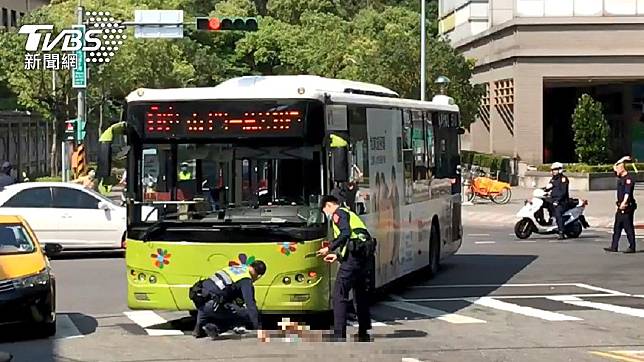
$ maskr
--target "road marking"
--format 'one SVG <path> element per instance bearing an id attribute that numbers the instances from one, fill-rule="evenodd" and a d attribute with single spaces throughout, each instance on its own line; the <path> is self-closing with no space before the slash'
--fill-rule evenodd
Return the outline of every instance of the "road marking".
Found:
<path id="1" fill-rule="evenodd" d="M 584 301 L 579 298 L 571 296 L 556 296 L 548 298 L 548 299 L 557 301 L 572 305 L 591 308 L 615 313 L 644 318 L 644 309 L 640 309 L 620 306 L 604 303 Z"/>
<path id="2" fill-rule="evenodd" d="M 147 327 L 163 324 L 168 322 L 166 320 L 154 312 L 152 311 L 134 311 L 132 312 L 123 312 L 127 317 L 145 330 L 149 335 L 153 336 L 176 335 L 184 335 L 183 331 L 178 330 L 160 329 L 153 329 Z"/>
<path id="3" fill-rule="evenodd" d="M 401 361 L 402 362 L 422 362 L 419 360 L 414 358 L 404 357 L 403 357 Z"/>
<path id="4" fill-rule="evenodd" d="M 550 240 L 549 243 L 566 243 L 569 241 L 565 240 Z"/>
<path id="5" fill-rule="evenodd" d="M 56 339 L 69 339 L 80 338 L 85 337 L 78 329 L 73 321 L 67 314 L 56 315 L 56 333 L 54 337 Z"/>
<path id="6" fill-rule="evenodd" d="M 625 293 L 617 291 L 599 287 L 594 286 L 582 283 L 576 283 L 575 285 L 578 287 L 591 290 L 612 294 L 618 296 L 630 296 L 630 294 Z"/>
<path id="7" fill-rule="evenodd" d="M 456 301 L 460 301 L 474 299 L 482 297 L 481 295 L 475 296 L 448 297 L 446 298 L 429 298 L 409 299 L 405 298 L 400 300 L 401 301 L 413 303 L 418 302 L 437 302 Z M 539 299 L 551 297 L 554 295 L 514 295 L 506 296 L 500 295 L 502 296 L 492 296 L 491 298 L 502 300 L 523 299 Z M 603 294 L 574 294 L 569 296 L 585 298 L 615 297 L 615 295 Z"/>
<path id="8" fill-rule="evenodd" d="M 589 353 L 599 356 L 627 362 L 641 362 L 644 360 L 637 358 L 632 358 L 625 356 L 617 354 L 621 352 L 606 352 L 592 351 Z"/>
<path id="9" fill-rule="evenodd" d="M 532 287 L 555 286 L 578 286 L 581 284 L 573 283 L 523 283 L 515 284 L 510 283 L 506 284 L 463 284 L 451 285 L 453 284 L 445 285 L 426 285 L 410 286 L 410 288 L 429 288 L 427 289 L 436 288 L 466 288 L 489 287 Z"/>
<path id="10" fill-rule="evenodd" d="M 372 319 L 371 322 L 372 327 L 385 327 L 388 325 L 382 322 L 379 322 Z M 352 322 L 351 326 L 355 327 L 359 327 L 359 323 L 357 322 Z"/>
<path id="11" fill-rule="evenodd" d="M 473 237 L 487 237 L 491 235 L 489 234 L 468 234 L 468 236 Z"/>
<path id="12" fill-rule="evenodd" d="M 474 244 L 494 244 L 497 242 L 493 241 L 475 241 Z"/>
<path id="13" fill-rule="evenodd" d="M 583 319 L 575 317 L 553 312 L 542 310 L 536 308 L 521 306 L 487 297 L 483 297 L 478 299 L 469 299 L 473 303 L 495 309 L 511 312 L 523 315 L 542 319 L 550 321 L 578 321 Z"/>
<path id="14" fill-rule="evenodd" d="M 534 240 L 519 240 L 515 242 L 522 243 L 535 243 L 538 241 Z"/>
<path id="15" fill-rule="evenodd" d="M 402 301 L 393 301 L 391 302 L 383 302 L 384 305 L 411 312 L 423 315 L 455 324 L 463 324 L 488 323 L 485 321 L 440 310 Z"/>

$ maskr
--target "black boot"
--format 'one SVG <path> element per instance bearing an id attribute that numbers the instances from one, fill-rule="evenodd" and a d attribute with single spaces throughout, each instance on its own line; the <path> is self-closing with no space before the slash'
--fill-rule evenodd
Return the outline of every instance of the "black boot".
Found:
<path id="1" fill-rule="evenodd" d="M 635 249 L 630 248 L 625 251 L 624 252 L 625 254 L 636 253 Z"/>
<path id="2" fill-rule="evenodd" d="M 199 324 L 196 324 L 193 330 L 192 335 L 193 337 L 198 338 L 202 338 L 206 336 L 206 332 L 203 329 Z"/>
<path id="3" fill-rule="evenodd" d="M 216 340 L 219 336 L 220 331 L 216 325 L 211 323 L 207 323 L 203 328 L 203 329 L 207 335 L 209 337 L 214 340 Z"/>
<path id="4" fill-rule="evenodd" d="M 604 248 L 605 251 L 610 252 L 616 252 L 619 250 L 615 249 L 611 248 L 613 247 L 607 247 L 609 248 Z"/>
<path id="5" fill-rule="evenodd" d="M 562 240 L 566 239 L 565 234 L 561 232 L 560 231 L 558 238 L 558 240 Z"/>

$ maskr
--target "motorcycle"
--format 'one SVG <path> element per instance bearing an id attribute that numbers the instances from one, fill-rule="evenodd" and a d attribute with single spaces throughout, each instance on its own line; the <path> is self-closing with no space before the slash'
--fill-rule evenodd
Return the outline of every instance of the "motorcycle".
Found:
<path id="1" fill-rule="evenodd" d="M 520 219 L 515 225 L 514 231 L 516 236 L 520 239 L 526 239 L 530 237 L 533 232 L 542 235 L 556 234 L 558 230 L 557 224 L 554 219 L 554 215 L 551 215 L 550 220 L 546 221 L 543 214 L 544 204 L 549 193 L 542 189 L 537 189 L 533 191 L 533 199 L 525 201 L 524 207 L 516 214 Z M 578 238 L 584 229 L 589 227 L 584 215 L 585 208 L 588 204 L 588 200 L 570 199 L 566 206 L 563 216 L 564 228 L 564 234 L 570 238 Z"/>

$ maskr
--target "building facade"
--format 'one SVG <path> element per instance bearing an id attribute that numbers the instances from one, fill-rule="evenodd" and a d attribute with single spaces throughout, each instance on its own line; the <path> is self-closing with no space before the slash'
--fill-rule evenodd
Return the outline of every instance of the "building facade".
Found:
<path id="1" fill-rule="evenodd" d="M 19 25 L 21 17 L 22 18 L 31 11 L 35 10 L 39 7 L 49 4 L 49 0 L 0 0 L 0 8 L 1 14 L 0 30 L 4 29 L 17 28 Z"/>
<path id="2" fill-rule="evenodd" d="M 479 109 L 479 116 L 464 139 L 465 147 L 477 151 L 509 155 L 532 164 L 552 162 L 575 162 L 571 117 L 579 97 L 586 92 L 602 103 L 611 131 L 611 148 L 615 155 L 631 154 L 644 160 L 644 119 L 642 112 L 644 93 L 644 0 L 439 0 L 439 32 L 449 38 L 454 47 L 466 57 L 477 59 L 472 82 L 484 85 L 486 90 Z"/>

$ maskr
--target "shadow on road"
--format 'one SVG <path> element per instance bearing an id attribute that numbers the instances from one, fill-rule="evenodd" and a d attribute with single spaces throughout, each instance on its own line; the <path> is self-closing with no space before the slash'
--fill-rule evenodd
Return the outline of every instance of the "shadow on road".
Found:
<path id="1" fill-rule="evenodd" d="M 84 251 L 66 251 L 60 254 L 49 256 L 49 260 L 61 260 L 84 259 L 105 259 L 120 258 L 124 258 L 125 254 L 126 253 L 122 250 L 95 251 Z"/>
<path id="2" fill-rule="evenodd" d="M 8 325 L 0 326 L 0 352 L 5 352 L 10 353 L 13 357 L 12 362 L 29 361 L 48 362 L 55 361 L 55 350 L 57 341 L 66 338 L 76 338 L 82 335 L 88 335 L 94 333 L 98 325 L 97 320 L 90 316 L 79 313 L 59 313 L 57 316 L 57 331 L 55 336 L 49 337 L 44 336 L 40 327 L 26 324 L 20 325 Z"/>
<path id="3" fill-rule="evenodd" d="M 379 297 L 382 302 L 371 309 L 377 314 L 380 321 L 391 322 L 398 320 L 413 320 L 432 319 L 450 313 L 454 313 L 471 305 L 470 297 L 474 299 L 491 295 L 538 258 L 534 255 L 493 255 L 472 254 L 468 255 L 456 255 L 450 258 L 442 265 L 441 270 L 435 278 L 429 280 L 426 273 L 418 273 L 409 278 L 405 285 L 388 288 L 388 294 Z M 399 298 L 404 299 L 403 304 L 395 304 L 400 302 Z"/>

